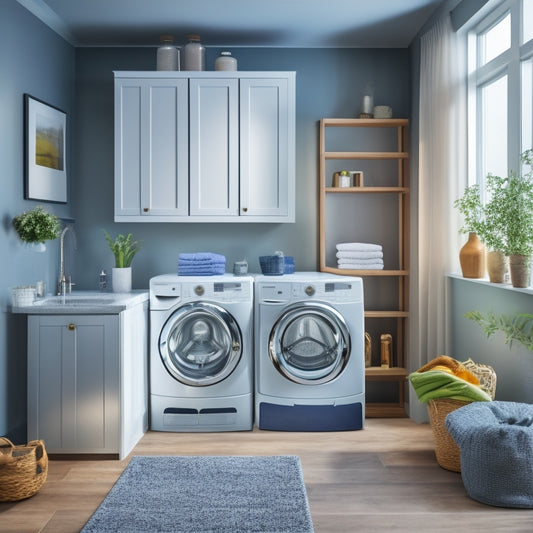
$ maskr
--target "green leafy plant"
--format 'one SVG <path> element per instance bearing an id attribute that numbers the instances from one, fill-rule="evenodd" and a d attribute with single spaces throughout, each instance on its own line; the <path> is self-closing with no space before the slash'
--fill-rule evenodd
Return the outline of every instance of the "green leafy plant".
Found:
<path id="1" fill-rule="evenodd" d="M 511 171 L 507 177 L 503 177 L 488 174 L 486 190 L 489 199 L 484 209 L 486 218 L 485 222 L 486 228 L 486 233 L 492 233 L 499 242 L 501 247 L 499 249 L 507 255 L 517 255 L 530 256 L 533 252 L 533 149 L 522 152 L 521 159 L 524 172 L 518 173 Z M 529 167 L 528 172 L 524 170 Z"/>
<path id="2" fill-rule="evenodd" d="M 13 218 L 13 225 L 20 239 L 25 242 L 32 243 L 43 243 L 47 240 L 54 240 L 59 236 L 61 225 L 59 220 L 55 215 L 51 214 L 38 205 L 32 210 L 23 213 Z"/>
<path id="3" fill-rule="evenodd" d="M 104 230 L 106 240 L 115 258 L 115 268 L 129 268 L 133 259 L 136 254 L 142 247 L 140 242 L 133 239 L 132 232 L 127 235 L 120 234 L 114 239 Z"/>
<path id="4" fill-rule="evenodd" d="M 471 311 L 463 315 L 468 319 L 473 320 L 481 326 L 488 337 L 499 331 L 503 332 L 505 336 L 505 343 L 512 347 L 513 341 L 517 341 L 526 347 L 529 351 L 533 351 L 533 314 L 523 313 L 512 316 L 502 315 L 497 316 L 492 311 L 484 315 L 477 311 Z"/>
<path id="5" fill-rule="evenodd" d="M 476 233 L 484 243 L 481 233 L 484 228 L 484 214 L 482 202 L 478 183 L 465 188 L 463 196 L 455 200 L 454 207 L 458 209 L 459 213 L 463 216 L 463 224 L 460 229 L 460 233 Z"/>

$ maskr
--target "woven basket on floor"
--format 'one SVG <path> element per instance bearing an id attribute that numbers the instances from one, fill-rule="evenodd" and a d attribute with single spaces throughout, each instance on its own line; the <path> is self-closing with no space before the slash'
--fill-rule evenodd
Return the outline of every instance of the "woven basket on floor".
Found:
<path id="1" fill-rule="evenodd" d="M 27 445 L 15 446 L 6 438 L 0 436 L 0 502 L 18 501 L 32 496 L 37 493 L 46 480 L 48 471 L 48 459 L 43 441 L 39 440 L 31 441 Z"/>
<path id="2" fill-rule="evenodd" d="M 445 427 L 445 418 L 451 412 L 471 402 L 456 400 L 448 398 L 439 398 L 441 399 L 430 400 L 427 404 L 430 422 L 434 437 L 436 458 L 439 465 L 445 469 L 457 472 L 461 472 L 460 459 L 460 452 L 459 448 Z M 496 373 L 492 367 L 475 362 L 470 359 L 462 364 L 480 380 L 480 386 L 494 401 L 496 388 Z"/>
<path id="3" fill-rule="evenodd" d="M 430 400 L 427 405 L 435 446 L 435 453 L 438 464 L 445 469 L 456 472 L 460 472 L 460 450 L 452 437 L 448 432 L 445 426 L 445 418 L 451 412 L 471 402 L 444 398 L 434 400 Z"/>

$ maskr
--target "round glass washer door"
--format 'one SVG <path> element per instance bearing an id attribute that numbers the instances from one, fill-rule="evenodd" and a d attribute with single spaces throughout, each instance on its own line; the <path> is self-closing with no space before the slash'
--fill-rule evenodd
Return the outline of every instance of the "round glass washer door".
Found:
<path id="1" fill-rule="evenodd" d="M 269 356 L 276 369 L 284 376 L 295 383 L 315 385 L 329 382 L 339 375 L 345 367 L 349 359 L 351 351 L 351 341 L 348 326 L 340 313 L 328 305 L 315 302 L 301 302 L 287 308 L 273 326 L 269 338 Z"/>
<path id="2" fill-rule="evenodd" d="M 193 386 L 205 386 L 217 383 L 228 377 L 236 367 L 242 355 L 242 339 L 240 330 L 237 323 L 230 313 L 220 306 L 205 302 L 195 302 L 184 305 L 174 312 L 164 325 L 159 338 L 159 349 L 162 360 L 169 373 L 180 382 Z"/>

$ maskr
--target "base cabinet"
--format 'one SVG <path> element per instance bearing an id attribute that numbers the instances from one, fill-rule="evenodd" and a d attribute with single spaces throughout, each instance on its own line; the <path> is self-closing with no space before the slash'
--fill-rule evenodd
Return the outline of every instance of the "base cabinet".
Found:
<path id="1" fill-rule="evenodd" d="M 55 454 L 115 454 L 122 458 L 127 455 L 148 427 L 147 330 L 147 303 L 113 315 L 28 315 L 28 440 L 43 439 L 48 453 Z"/>

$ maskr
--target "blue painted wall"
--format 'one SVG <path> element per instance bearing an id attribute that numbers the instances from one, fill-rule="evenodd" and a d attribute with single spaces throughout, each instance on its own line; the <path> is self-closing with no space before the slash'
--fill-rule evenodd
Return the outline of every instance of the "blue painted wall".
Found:
<path id="1" fill-rule="evenodd" d="M 8 312 L 11 287 L 43 280 L 51 287 L 56 277 L 59 254 L 56 240 L 50 243 L 45 253 L 35 253 L 22 246 L 12 226 L 12 217 L 33 207 L 40 202 L 24 200 L 23 135 L 23 94 L 28 93 L 69 113 L 69 126 L 73 124 L 75 76 L 75 50 L 32 15 L 15 0 L 1 0 L 0 5 L 0 114 L 1 118 L 0 131 L 1 190 L 0 199 L 1 224 L 0 231 L 0 277 L 1 281 L 0 304 L 0 435 L 7 434 L 18 441 L 25 439 L 26 425 L 26 337 L 25 320 Z M 42 204 L 50 211 L 63 218 L 72 216 L 70 204 Z M 67 159 L 71 153 L 72 141 L 67 148 Z M 73 167 L 67 160 L 68 170 Z"/>
<path id="2" fill-rule="evenodd" d="M 38 204 L 23 199 L 23 94 L 27 92 L 66 111 L 69 116 L 69 173 L 70 199 L 68 204 L 45 204 L 46 208 L 65 219 L 75 218 L 78 247 L 72 261 L 67 257 L 68 266 L 79 289 L 97 289 L 99 270 L 113 267 L 113 259 L 103 237 L 103 228 L 113 233 L 132 231 L 145 245 L 133 262 L 135 288 L 147 288 L 149 279 L 156 274 L 176 271 L 178 254 L 183 251 L 208 250 L 225 254 L 229 264 L 246 257 L 252 271 L 259 271 L 257 256 L 279 250 L 294 256 L 298 270 L 316 270 L 318 262 L 318 120 L 323 117 L 357 117 L 363 92 L 369 84 L 374 87 L 376 104 L 392 105 L 396 117 L 409 117 L 410 95 L 409 54 L 407 49 L 233 49 L 241 70 L 288 70 L 297 72 L 296 163 L 296 181 L 297 199 L 296 224 L 115 224 L 113 219 L 113 70 L 153 70 L 155 66 L 155 48 L 96 48 L 74 49 L 41 23 L 14 0 L 3 0 L 0 6 L 0 72 L 0 99 L 2 114 L 0 152 L 3 192 L 0 198 L 2 217 L 0 248 L 3 260 L 0 266 L 2 289 L 2 319 L 0 323 L 0 435 L 9 434 L 14 440 L 21 441 L 25 439 L 26 377 L 25 319 L 9 314 L 10 287 L 45 280 L 50 291 L 54 289 L 59 267 L 58 241 L 50 242 L 44 254 L 29 252 L 21 246 L 11 224 L 13 216 Z M 207 49 L 207 66 L 211 69 L 220 49 Z"/>
<path id="3" fill-rule="evenodd" d="M 316 270 L 318 263 L 318 195 L 318 120 L 323 117 L 355 117 L 359 112 L 360 101 L 366 84 L 375 86 L 375 102 L 392 105 L 396 116 L 407 117 L 409 113 L 409 67 L 407 50 L 297 49 L 233 49 L 232 54 L 239 59 L 239 70 L 296 71 L 296 224 L 259 224 L 159 223 L 113 224 L 113 70 L 153 70 L 155 66 L 155 50 L 146 48 L 132 49 L 103 49 L 85 48 L 76 50 L 77 78 L 76 111 L 78 122 L 75 145 L 75 194 L 78 242 L 76 261 L 84 265 L 84 269 L 77 272 L 77 280 L 83 288 L 97 288 L 99 268 L 111 269 L 113 259 L 104 241 L 102 229 L 112 232 L 131 232 L 144 242 L 144 248 L 133 261 L 133 285 L 138 288 L 147 287 L 150 277 L 161 273 L 177 271 L 178 253 L 204 250 L 225 254 L 230 269 L 235 260 L 246 258 L 252 271 L 259 272 L 258 257 L 279 250 L 294 256 L 298 270 Z M 207 67 L 211 69 L 220 49 L 207 49 Z"/>
<path id="4" fill-rule="evenodd" d="M 477 362 L 493 366 L 497 376 L 496 400 L 533 403 L 533 353 L 519 343 L 513 343 L 512 348 L 505 344 L 505 335 L 499 331 L 488 339 L 481 326 L 463 316 L 470 311 L 479 311 L 485 314 L 490 311 L 510 316 L 523 313 L 533 314 L 532 290 L 507 289 L 498 284 L 465 280 L 460 277 L 450 277 L 448 281 L 450 293 L 450 330 L 451 348 L 450 355 L 461 361 L 470 358 Z"/>

